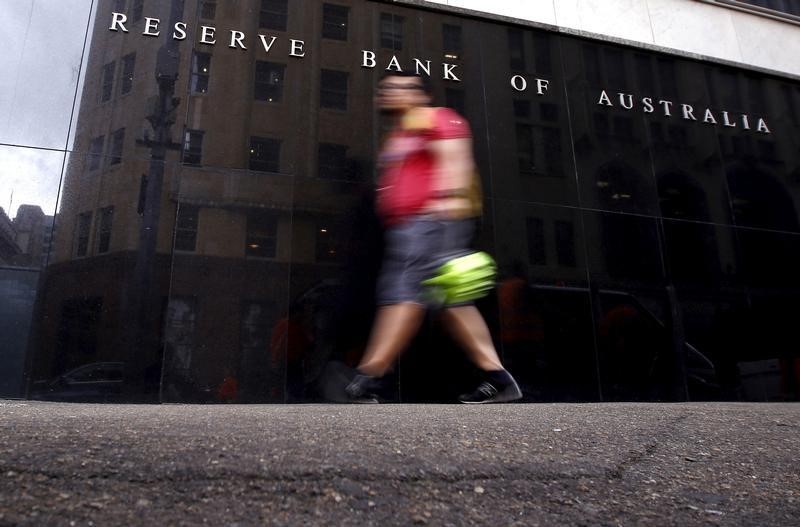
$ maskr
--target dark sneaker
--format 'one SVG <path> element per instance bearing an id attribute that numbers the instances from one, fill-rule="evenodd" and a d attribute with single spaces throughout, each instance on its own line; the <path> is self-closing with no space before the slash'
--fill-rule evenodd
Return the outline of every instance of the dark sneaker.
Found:
<path id="1" fill-rule="evenodd" d="M 511 382 L 501 389 L 499 389 L 493 384 L 487 381 L 481 383 L 474 392 L 468 394 L 464 394 L 459 397 L 460 403 L 471 404 L 498 403 L 513 401 L 522 398 L 522 394 L 516 382 L 511 378 Z"/>
<path id="2" fill-rule="evenodd" d="M 346 386 L 345 390 L 350 402 L 354 403 L 371 404 L 379 403 L 379 398 L 377 394 L 380 388 L 380 380 L 374 377 L 357 373 L 350 383 Z"/>

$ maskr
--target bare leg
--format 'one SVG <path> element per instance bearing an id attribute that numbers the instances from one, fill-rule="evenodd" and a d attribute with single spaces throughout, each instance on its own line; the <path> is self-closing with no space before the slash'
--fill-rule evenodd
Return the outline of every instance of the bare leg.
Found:
<path id="1" fill-rule="evenodd" d="M 424 317 L 425 310 L 423 306 L 414 303 L 407 302 L 380 307 L 375 320 L 365 354 L 358 367 L 359 371 L 370 376 L 381 377 L 389 370 L 399 355 L 406 347 L 418 330 Z"/>
<path id="2" fill-rule="evenodd" d="M 488 328 L 482 316 L 475 306 L 468 305 L 444 309 L 442 316 L 443 322 L 458 344 L 462 346 L 473 363 L 483 371 L 503 370 L 503 366 L 497 354 Z"/>

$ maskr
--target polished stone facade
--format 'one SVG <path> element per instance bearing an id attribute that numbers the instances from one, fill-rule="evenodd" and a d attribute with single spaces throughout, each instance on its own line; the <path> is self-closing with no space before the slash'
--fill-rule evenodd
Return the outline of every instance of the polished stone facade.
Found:
<path id="1" fill-rule="evenodd" d="M 2 323 L 13 337 L 2 351 L 18 365 L 3 380 L 4 395 L 59 399 L 188 402 L 278 402 L 339 401 L 346 373 L 363 351 L 374 309 L 373 286 L 381 256 L 381 226 L 373 212 L 374 159 L 387 125 L 372 107 L 374 89 L 385 67 L 430 67 L 436 103 L 458 109 L 471 123 L 486 205 L 474 246 L 495 255 L 500 269 L 497 291 L 479 303 L 505 363 L 521 382 L 527 401 L 678 400 L 796 400 L 800 395 L 800 355 L 792 344 L 799 297 L 800 83 L 787 77 L 519 24 L 388 2 L 281 0 L 222 2 L 190 0 L 100 1 L 90 16 L 88 2 L 72 0 L 69 6 L 89 23 L 86 38 L 73 27 L 57 34 L 64 4 L 31 13 L 32 35 L 48 39 L 59 62 L 32 49 L 42 42 L 24 41 L 25 27 L 13 27 L 21 50 L 14 101 L 37 112 L 6 108 L 15 125 L 0 129 L 3 178 L 16 193 L 4 230 L 11 256 L 2 260 Z M 394 372 L 391 400 L 451 402 L 476 373 L 441 330 L 434 312 Z M 35 209 L 56 218 L 38 234 L 13 228 Z M 114 13 L 125 14 L 125 31 L 113 25 Z"/>

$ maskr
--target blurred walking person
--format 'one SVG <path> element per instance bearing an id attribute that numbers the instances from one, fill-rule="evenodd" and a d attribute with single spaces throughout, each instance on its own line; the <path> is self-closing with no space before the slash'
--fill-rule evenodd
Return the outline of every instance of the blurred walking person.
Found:
<path id="1" fill-rule="evenodd" d="M 417 332 L 431 303 L 429 292 L 422 282 L 434 276 L 441 265 L 455 258 L 469 254 L 475 219 L 481 212 L 480 196 L 472 150 L 471 131 L 466 120 L 451 109 L 430 107 L 431 97 L 428 79 L 407 72 L 391 72 L 380 81 L 376 100 L 378 108 L 393 120 L 393 126 L 381 150 L 378 161 L 381 172 L 376 197 L 377 211 L 385 226 L 385 254 L 377 285 L 378 310 L 365 354 L 357 368 L 357 373 L 346 389 L 352 401 L 376 402 L 382 378 L 391 368 Z M 520 399 L 521 393 L 513 377 L 503 368 L 484 319 L 471 301 L 446 304 L 440 315 L 445 327 L 482 373 L 482 380 L 475 390 L 458 398 L 463 403 L 505 402 Z"/>

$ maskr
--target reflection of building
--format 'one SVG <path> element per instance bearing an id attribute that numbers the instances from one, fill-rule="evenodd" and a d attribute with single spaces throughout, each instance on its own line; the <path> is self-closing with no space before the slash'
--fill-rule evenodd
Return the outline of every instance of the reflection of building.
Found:
<path id="1" fill-rule="evenodd" d="M 53 235 L 53 218 L 45 215 L 40 207 L 36 205 L 21 205 L 17 210 L 17 214 L 12 222 L 0 207 L 0 264 L 36 268 L 44 266 L 51 247 Z"/>
<path id="2" fill-rule="evenodd" d="M 16 232 L 16 240 L 22 254 L 16 260 L 17 265 L 28 267 L 43 267 L 46 262 L 46 258 L 50 251 L 53 237 L 53 217 L 45 215 L 40 207 L 35 205 L 21 205 L 14 220 L 14 228 Z"/>
<path id="3" fill-rule="evenodd" d="M 20 249 L 16 242 L 16 233 L 12 221 L 6 214 L 4 210 L 0 207 L 0 263 L 5 264 L 11 264 L 14 257 L 20 253 Z"/>
<path id="4" fill-rule="evenodd" d="M 357 356 L 371 312 L 371 279 L 379 243 L 369 195 L 383 123 L 373 112 L 372 95 L 377 78 L 395 58 L 405 68 L 431 61 L 436 102 L 457 108 L 471 122 L 487 206 L 479 243 L 496 255 L 501 268 L 518 288 L 511 304 L 527 312 L 510 320 L 538 326 L 516 338 L 500 335 L 535 397 L 542 399 L 684 398 L 693 360 L 714 359 L 708 379 L 719 373 L 728 392 L 708 390 L 705 396 L 737 397 L 737 368 L 752 378 L 755 359 L 796 360 L 782 345 L 798 292 L 793 270 L 798 262 L 798 136 L 800 89 L 794 81 L 742 69 L 524 26 L 385 2 L 254 0 L 232 3 L 201 0 L 99 2 L 85 69 L 84 89 L 50 257 L 39 300 L 33 378 L 43 378 L 91 361 L 125 361 L 126 386 L 133 400 L 160 390 L 162 400 L 213 400 L 223 379 L 235 379 L 239 401 L 304 399 L 329 358 Z M 48 219 L 32 207 L 22 210 L 13 224 L 0 215 L 0 259 L 13 265 L 34 265 L 46 240 Z M 484 307 L 498 328 L 510 328 L 508 307 Z M 127 14 L 127 32 L 108 30 L 113 11 Z M 160 19 L 161 36 L 144 36 L 146 17 Z M 454 64 L 461 82 L 441 79 L 441 63 Z M 215 27 L 217 44 L 201 44 L 200 26 Z M 187 23 L 186 40 L 170 39 L 175 20 Z M 766 116 L 773 134 L 755 131 L 756 116 Z M 699 119 L 684 118 L 678 108 L 685 103 L 697 108 Z M 230 30 L 241 31 L 246 49 L 229 44 Z M 720 123 L 703 122 L 700 108 L 713 108 Z M 722 111 L 739 117 L 735 127 L 721 123 Z M 364 49 L 375 53 L 375 67 L 364 67 Z M 743 320 L 749 320 L 759 335 L 742 335 Z M 515 75 L 529 84 L 522 92 L 509 82 Z M 672 103 L 674 115 L 664 115 L 659 99 Z M 769 351 L 753 352 L 760 342 L 770 343 Z M 612 105 L 599 104 L 601 92 L 609 95 Z M 754 118 L 748 130 L 740 115 Z M 303 40 L 301 54 L 291 40 Z"/>

